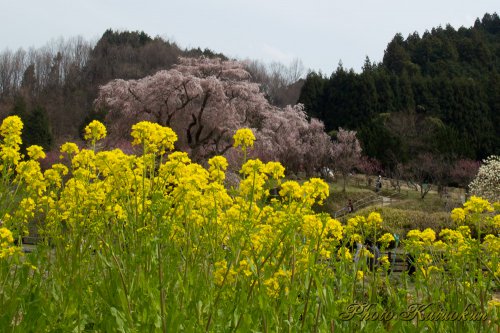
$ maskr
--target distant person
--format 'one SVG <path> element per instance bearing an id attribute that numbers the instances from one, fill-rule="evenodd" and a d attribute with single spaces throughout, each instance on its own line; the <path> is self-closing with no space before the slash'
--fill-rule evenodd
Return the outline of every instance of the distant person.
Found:
<path id="1" fill-rule="evenodd" d="M 376 187 L 375 191 L 378 192 L 381 190 L 382 184 L 382 179 L 381 175 L 379 175 L 377 180 L 376 183 Z"/>
<path id="2" fill-rule="evenodd" d="M 352 213 L 354 210 L 354 209 L 351 199 L 348 200 L 348 205 L 347 207 L 348 213 Z"/>

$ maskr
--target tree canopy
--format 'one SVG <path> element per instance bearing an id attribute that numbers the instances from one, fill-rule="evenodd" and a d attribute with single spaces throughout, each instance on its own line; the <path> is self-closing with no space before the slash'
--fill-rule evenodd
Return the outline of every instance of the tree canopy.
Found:
<path id="1" fill-rule="evenodd" d="M 340 66 L 328 77 L 311 72 L 306 79 L 298 102 L 304 103 L 307 114 L 323 120 L 328 131 L 341 127 L 358 130 L 364 151 L 370 156 L 379 159 L 386 166 L 395 165 L 393 158 L 401 162 L 416 158 L 420 152 L 444 155 L 450 159 L 468 158 L 481 159 L 500 152 L 500 17 L 496 14 L 487 14 L 472 27 L 455 29 L 449 25 L 432 29 L 421 36 L 416 32 L 405 38 L 399 33 L 387 44 L 382 63 L 372 63 L 368 57 L 360 74 Z M 408 132 L 407 121 L 412 119 L 417 128 Z M 417 140 L 409 140 L 408 135 L 416 130 L 419 134 Z"/>
<path id="2" fill-rule="evenodd" d="M 111 136 L 118 140 L 129 139 L 124 135 L 132 123 L 142 120 L 149 120 L 172 128 L 179 136 L 178 149 L 189 152 L 194 159 L 200 161 L 217 154 L 223 154 L 229 151 L 232 146 L 232 137 L 237 128 L 248 127 L 254 129 L 257 140 L 254 154 L 264 160 L 279 159 L 289 171 L 313 171 L 326 163 L 331 147 L 331 140 L 325 132 L 322 122 L 315 119 L 308 120 L 301 105 L 280 108 L 271 105 L 260 90 L 259 85 L 250 81 L 250 75 L 242 62 L 213 58 L 199 57 L 201 58 L 181 58 L 178 64 L 169 70 L 164 70 L 138 80 L 114 80 L 101 87 L 96 102 L 96 107 L 108 110 L 106 119 L 110 127 Z"/>

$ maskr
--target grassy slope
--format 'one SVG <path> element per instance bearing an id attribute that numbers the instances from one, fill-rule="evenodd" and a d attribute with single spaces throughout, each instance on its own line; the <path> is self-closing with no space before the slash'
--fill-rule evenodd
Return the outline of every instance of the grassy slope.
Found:
<path id="1" fill-rule="evenodd" d="M 402 199 L 394 200 L 388 205 L 382 206 L 378 204 L 364 208 L 342 218 L 343 222 L 354 215 L 367 215 L 373 211 L 378 211 L 382 216 L 384 220 L 384 231 L 404 235 L 411 229 L 418 229 L 422 230 L 429 227 L 433 229 L 437 232 L 444 228 L 452 228 L 453 224 L 450 218 L 450 211 L 455 207 L 460 206 L 460 191 L 454 190 L 450 190 L 450 197 L 446 205 L 446 199 L 439 196 L 436 192 L 432 191 L 427 194 L 424 199 L 420 199 L 420 193 L 411 189 L 405 188 L 400 191 L 403 195 Z M 322 212 L 327 212 L 333 215 L 337 211 L 346 206 L 349 199 L 354 202 L 364 197 L 371 195 L 375 193 L 372 189 L 366 186 L 366 182 L 357 180 L 352 180 L 346 188 L 346 193 L 342 192 L 342 182 L 329 183 L 330 187 L 330 196 L 322 206 L 316 206 L 315 209 Z"/>

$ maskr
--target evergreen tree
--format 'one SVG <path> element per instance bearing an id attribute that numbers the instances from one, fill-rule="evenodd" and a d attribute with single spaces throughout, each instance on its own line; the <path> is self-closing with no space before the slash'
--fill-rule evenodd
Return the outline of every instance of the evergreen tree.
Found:
<path id="1" fill-rule="evenodd" d="M 50 150 L 53 142 L 53 139 L 49 123 L 49 120 L 46 111 L 41 107 L 37 106 L 33 111 L 26 119 L 22 136 L 23 143 L 24 147 L 28 147 L 35 144 L 41 146 L 46 150 Z"/>
<path id="2" fill-rule="evenodd" d="M 327 80 L 321 76 L 323 75 L 314 72 L 308 74 L 302 87 L 298 102 L 304 104 L 305 109 L 309 116 L 321 119 L 325 119 L 325 111 L 323 107 L 323 97 L 325 84 Z"/>

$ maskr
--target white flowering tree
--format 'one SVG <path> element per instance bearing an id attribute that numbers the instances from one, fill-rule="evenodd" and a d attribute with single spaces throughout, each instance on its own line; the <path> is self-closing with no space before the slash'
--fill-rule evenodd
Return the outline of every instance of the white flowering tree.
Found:
<path id="1" fill-rule="evenodd" d="M 473 181 L 469 185 L 469 189 L 471 194 L 482 197 L 489 200 L 491 202 L 495 202 L 500 201 L 500 156 L 493 155 L 484 160 L 476 176 Z"/>

